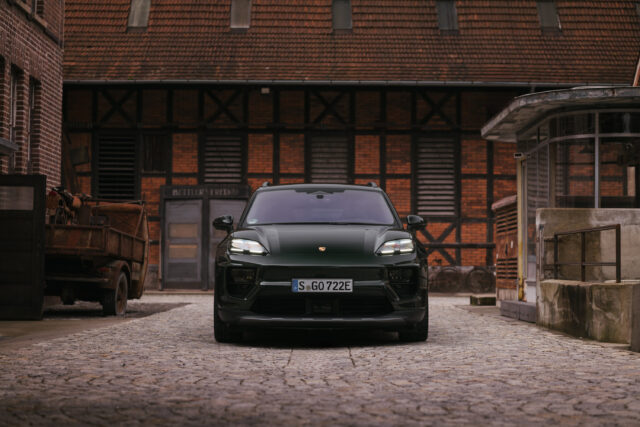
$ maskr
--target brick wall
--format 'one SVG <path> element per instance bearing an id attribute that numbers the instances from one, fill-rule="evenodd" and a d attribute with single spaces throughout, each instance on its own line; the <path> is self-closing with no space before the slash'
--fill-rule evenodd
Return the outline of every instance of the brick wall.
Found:
<path id="1" fill-rule="evenodd" d="M 46 2 L 43 15 L 34 14 L 31 8 L 31 2 L 17 1 L 12 3 L 3 0 L 0 9 L 0 137 L 9 139 L 10 135 L 9 122 L 10 73 L 13 68 L 19 77 L 17 122 L 15 136 L 19 149 L 15 156 L 15 173 L 32 172 L 47 175 L 47 187 L 60 184 L 61 165 L 62 81 L 62 50 L 61 46 L 63 5 L 63 1 L 54 1 Z M 34 117 L 30 117 L 29 84 L 35 85 L 35 104 Z M 8 173 L 9 160 L 6 156 L 0 156 L 0 173 Z"/>

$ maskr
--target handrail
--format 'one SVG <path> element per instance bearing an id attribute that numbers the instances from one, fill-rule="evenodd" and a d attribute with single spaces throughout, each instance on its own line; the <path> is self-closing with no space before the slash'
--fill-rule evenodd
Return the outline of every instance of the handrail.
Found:
<path id="1" fill-rule="evenodd" d="M 586 281 L 586 266 L 616 266 L 616 283 L 621 283 L 621 227 L 619 223 L 614 225 L 610 225 L 571 231 L 554 233 L 553 239 L 544 239 L 547 240 L 553 240 L 554 244 L 554 261 L 553 265 L 554 273 L 554 278 L 558 280 L 559 266 L 566 265 L 580 266 L 581 270 L 581 281 Z M 616 230 L 616 258 L 615 262 L 586 262 L 586 233 L 605 231 L 608 230 Z M 581 237 L 581 261 L 571 263 L 567 262 L 563 263 L 558 262 L 559 254 L 558 248 L 560 236 L 574 235 L 579 233 Z"/>

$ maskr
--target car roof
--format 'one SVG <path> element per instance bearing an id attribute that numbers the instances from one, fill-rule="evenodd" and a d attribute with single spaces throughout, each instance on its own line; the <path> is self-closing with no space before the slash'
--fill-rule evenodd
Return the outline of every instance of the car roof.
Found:
<path id="1" fill-rule="evenodd" d="M 312 184 L 306 183 L 304 184 L 295 184 L 273 185 L 267 185 L 260 187 L 255 191 L 261 192 L 266 191 L 285 190 L 289 189 L 296 190 L 319 190 L 317 191 L 326 190 L 352 190 L 373 191 L 384 192 L 381 188 L 368 185 L 338 184 L 324 184 L 316 183 Z"/>

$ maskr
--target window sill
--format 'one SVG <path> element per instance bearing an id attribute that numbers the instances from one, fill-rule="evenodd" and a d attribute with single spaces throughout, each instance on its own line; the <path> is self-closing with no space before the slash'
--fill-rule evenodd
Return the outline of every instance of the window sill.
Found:
<path id="1" fill-rule="evenodd" d="M 11 141 L 7 139 L 3 138 L 0 137 L 0 155 L 10 155 L 17 151 L 19 147 L 18 146 L 18 145 Z"/>

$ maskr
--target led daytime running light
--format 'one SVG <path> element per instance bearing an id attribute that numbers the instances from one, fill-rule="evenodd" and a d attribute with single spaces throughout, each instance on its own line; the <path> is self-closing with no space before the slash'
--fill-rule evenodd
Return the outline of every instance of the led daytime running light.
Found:
<path id="1" fill-rule="evenodd" d="M 396 254 L 409 253 L 414 251 L 414 245 L 412 239 L 400 239 L 396 240 L 388 241 L 381 245 L 377 252 L 380 255 L 391 255 Z"/>
<path id="2" fill-rule="evenodd" d="M 240 239 L 231 239 L 230 252 L 257 255 L 263 255 L 267 253 L 266 248 L 258 242 L 252 240 Z"/>

